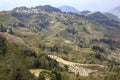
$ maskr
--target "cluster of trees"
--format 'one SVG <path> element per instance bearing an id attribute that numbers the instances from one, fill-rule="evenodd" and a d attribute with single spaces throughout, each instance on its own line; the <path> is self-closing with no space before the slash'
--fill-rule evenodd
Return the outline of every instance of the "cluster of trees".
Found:
<path id="1" fill-rule="evenodd" d="M 1 57 L 0 61 L 1 59 L 0 64 L 0 80 L 27 80 L 27 79 L 31 80 L 35 80 L 33 74 L 32 76 L 30 72 L 29 72 L 27 67 L 26 66 L 26 61 L 24 56 L 22 52 L 16 44 L 14 44 L 8 43 L 4 37 L 0 36 L 0 57 Z"/>
<path id="2" fill-rule="evenodd" d="M 0 35 L 0 53 L 1 55 L 5 55 L 7 51 L 7 42 L 5 38 Z"/>
<path id="3" fill-rule="evenodd" d="M 104 48 L 96 45 L 95 44 L 92 48 L 93 51 L 98 51 L 104 53 L 105 53 L 105 52 Z"/>
<path id="4" fill-rule="evenodd" d="M 89 39 L 83 38 L 79 38 L 79 41 L 78 46 L 82 48 L 90 48 L 94 51 L 98 51 L 104 53 L 105 52 L 104 48 L 101 47 L 96 44 L 100 43 L 99 44 L 103 43 L 108 45 L 111 47 L 108 47 L 109 49 L 114 50 L 117 48 L 120 48 L 120 43 L 112 40 L 112 39 L 105 38 L 99 39 Z"/>
<path id="5" fill-rule="evenodd" d="M 54 12 L 61 12 L 61 10 L 57 8 L 53 7 L 49 5 L 44 5 L 46 6 L 39 6 L 35 7 L 38 8 L 39 10 L 39 8 L 46 11 L 47 12 L 51 12 L 49 13 Z"/>
<path id="6" fill-rule="evenodd" d="M 66 31 L 69 31 L 67 32 L 74 34 L 72 35 L 79 33 L 74 29 L 76 28 L 67 28 Z"/>
<path id="7" fill-rule="evenodd" d="M 91 75 L 86 78 L 81 79 L 83 78 L 79 79 L 81 80 L 86 80 L 84 79 L 90 80 L 119 80 L 120 78 L 120 74 L 119 76 L 120 72 L 120 68 L 118 67 L 117 67 L 111 71 L 106 73 L 106 72 L 101 73 L 103 74 L 98 74 L 94 75 L 94 74 Z"/>
<path id="8" fill-rule="evenodd" d="M 13 32 L 12 27 L 6 28 L 8 27 L 5 27 L 2 23 L 0 26 L 0 32 L 7 32 L 11 34 L 13 34 Z"/>
<path id="9" fill-rule="evenodd" d="M 34 59 L 33 66 L 32 64 L 31 68 L 37 68 L 50 70 L 55 69 L 60 70 L 64 70 L 60 67 L 59 66 L 59 65 L 55 60 L 51 59 L 46 55 L 44 54 L 42 54 L 38 56 Z"/>
<path id="10" fill-rule="evenodd" d="M 111 40 L 113 39 L 108 39 L 102 38 L 104 39 L 100 39 L 100 41 L 106 44 L 110 45 L 110 49 L 113 50 L 115 50 L 115 48 L 120 48 L 120 43 L 116 41 Z"/>
<path id="11" fill-rule="evenodd" d="M 48 27 L 49 23 L 49 16 L 46 14 L 42 14 L 38 16 L 37 17 L 38 21 L 37 19 L 35 22 L 39 27 L 44 28 Z"/>
<path id="12" fill-rule="evenodd" d="M 15 23 L 11 26 L 15 27 L 19 26 L 20 27 L 25 27 L 25 24 L 24 24 L 20 22 L 19 23 Z"/>
<path id="13" fill-rule="evenodd" d="M 79 41 L 78 46 L 82 48 L 90 48 L 92 44 L 90 41 L 90 40 L 84 38 L 80 38 Z"/>
<path id="14" fill-rule="evenodd" d="M 61 73 L 60 72 L 56 70 L 51 70 L 53 71 L 42 71 L 39 76 L 38 80 L 48 80 L 46 79 L 53 80 L 62 80 L 61 77 Z"/>
<path id="15" fill-rule="evenodd" d="M 25 14 L 13 12 L 12 15 L 13 16 L 24 23 L 28 22 L 28 21 L 30 18 L 31 14 Z"/>
<path id="16" fill-rule="evenodd" d="M 62 47 L 57 45 L 49 46 L 48 46 L 44 44 L 39 44 L 39 48 L 43 51 L 47 51 L 51 53 L 55 53 L 53 52 L 58 53 L 68 54 L 70 52 L 71 48 L 68 46 L 62 46 Z"/>
<path id="17" fill-rule="evenodd" d="M 0 32 L 6 32 L 7 30 L 3 25 L 2 23 L 0 26 Z"/>

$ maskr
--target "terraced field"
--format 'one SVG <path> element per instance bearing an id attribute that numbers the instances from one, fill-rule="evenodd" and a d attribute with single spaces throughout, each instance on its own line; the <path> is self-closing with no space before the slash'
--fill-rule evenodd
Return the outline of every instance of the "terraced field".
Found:
<path id="1" fill-rule="evenodd" d="M 71 72 L 76 73 L 74 74 L 79 74 L 81 76 L 87 76 L 91 73 L 93 72 L 106 70 L 108 68 L 106 66 L 95 64 L 84 64 L 76 63 L 68 61 L 65 60 L 57 56 L 53 55 L 48 55 L 48 57 L 55 60 L 59 63 L 64 64 L 62 65 L 67 65 L 68 67 L 68 71 Z"/>

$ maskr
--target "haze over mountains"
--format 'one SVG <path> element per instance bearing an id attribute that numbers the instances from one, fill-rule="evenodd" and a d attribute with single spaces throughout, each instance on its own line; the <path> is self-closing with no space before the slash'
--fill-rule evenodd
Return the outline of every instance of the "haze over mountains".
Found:
<path id="1" fill-rule="evenodd" d="M 73 7 L 67 6 L 62 6 L 58 8 L 63 12 L 69 12 L 76 13 L 82 15 L 86 15 L 92 12 L 88 10 L 80 11 L 78 10 Z"/>
<path id="2" fill-rule="evenodd" d="M 80 11 L 74 8 L 75 7 L 67 6 L 63 6 L 59 7 L 60 10 L 64 12 L 69 12 L 76 13 L 82 15 L 87 15 L 91 13 L 92 13 L 92 12 L 88 10 Z M 117 7 L 107 12 L 103 13 L 103 14 L 109 18 L 119 21 L 120 21 L 119 17 L 120 19 L 120 6 Z"/>
<path id="3" fill-rule="evenodd" d="M 120 6 L 114 8 L 111 10 L 107 12 L 109 12 L 113 14 L 114 14 L 120 18 Z"/>

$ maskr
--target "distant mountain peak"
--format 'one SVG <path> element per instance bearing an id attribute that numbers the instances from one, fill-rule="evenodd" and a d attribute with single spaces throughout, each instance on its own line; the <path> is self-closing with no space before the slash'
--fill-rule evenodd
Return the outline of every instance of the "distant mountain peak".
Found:
<path id="1" fill-rule="evenodd" d="M 78 10 L 75 8 L 70 6 L 64 5 L 66 6 L 62 6 L 58 8 L 63 12 L 69 12 L 76 13 L 80 13 L 79 10 Z"/>
<path id="2" fill-rule="evenodd" d="M 43 5 L 45 6 L 38 6 L 34 8 L 39 8 L 45 11 L 50 12 L 60 12 L 62 11 L 58 8 L 48 5 Z"/>

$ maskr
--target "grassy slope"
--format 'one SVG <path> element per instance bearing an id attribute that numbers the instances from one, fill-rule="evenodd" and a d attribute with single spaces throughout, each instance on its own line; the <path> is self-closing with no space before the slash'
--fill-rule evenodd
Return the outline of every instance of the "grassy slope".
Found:
<path id="1" fill-rule="evenodd" d="M 110 38 L 119 40 L 119 30 L 118 28 L 114 28 L 107 26 L 99 24 L 98 25 L 91 23 L 87 19 L 83 18 L 76 18 L 76 16 L 74 15 L 62 14 L 62 16 L 59 16 L 58 14 L 57 18 L 52 15 L 54 14 L 48 13 L 47 12 L 48 17 L 44 19 L 47 19 L 49 22 L 48 27 L 44 28 L 43 27 L 41 31 L 33 32 L 30 27 L 30 30 L 29 28 L 25 28 L 21 27 L 13 28 L 14 35 L 20 38 L 25 42 L 24 44 L 33 49 L 39 48 L 39 44 L 44 44 L 48 47 L 52 47 L 55 45 L 57 45 L 60 49 L 60 54 L 56 54 L 56 55 L 61 56 L 66 59 L 68 59 L 72 61 L 84 63 L 90 63 L 92 62 L 97 63 L 104 64 L 104 61 L 100 60 L 96 58 L 95 59 L 96 52 L 92 51 L 91 47 L 89 48 L 82 48 L 75 45 L 78 43 L 78 39 L 80 39 L 80 37 L 85 38 L 85 41 L 92 39 L 96 39 L 109 38 L 104 36 L 107 35 L 112 35 Z M 1 16 L 0 19 L 1 23 L 7 26 L 16 22 L 21 22 L 21 21 L 16 19 L 16 18 L 9 15 L 5 16 Z M 40 19 L 41 14 L 39 15 L 32 15 L 31 14 L 30 19 L 25 19 L 27 23 L 24 24 L 33 24 L 33 29 L 34 28 L 35 28 L 34 26 L 40 26 L 35 24 L 39 24 L 34 22 Z M 74 28 L 77 33 L 78 34 L 73 35 L 73 34 L 66 31 L 67 28 Z M 101 43 L 94 43 L 101 46 L 108 50 L 109 49 L 109 45 L 99 42 Z M 66 23 L 69 19 L 70 20 L 71 20 L 72 24 L 68 25 L 63 24 L 64 20 Z M 68 51 L 67 55 L 61 52 L 67 49 L 72 51 Z M 64 40 L 69 40 L 72 42 L 70 43 L 65 43 Z M 52 53 L 48 51 L 50 50 L 46 50 L 47 53 Z M 75 23 L 83 23 L 80 25 Z M 58 18 L 61 19 L 59 22 Z M 86 31 L 83 30 L 85 29 Z M 54 53 L 56 52 L 51 52 Z M 105 56 L 107 55 L 102 55 Z M 76 38 L 77 36 L 77 40 Z M 69 59 L 68 57 L 69 55 Z M 114 37 L 116 38 L 113 38 Z M 118 54 L 118 51 L 117 52 Z"/>

